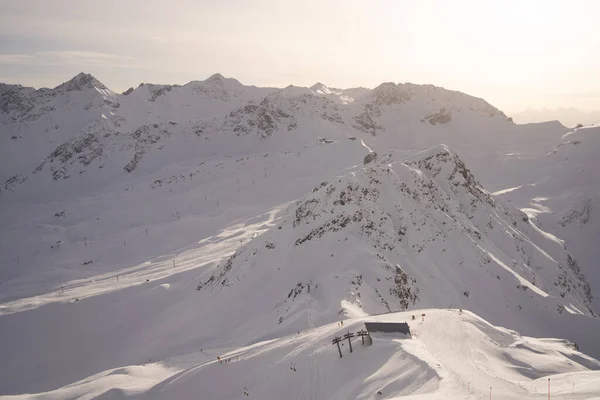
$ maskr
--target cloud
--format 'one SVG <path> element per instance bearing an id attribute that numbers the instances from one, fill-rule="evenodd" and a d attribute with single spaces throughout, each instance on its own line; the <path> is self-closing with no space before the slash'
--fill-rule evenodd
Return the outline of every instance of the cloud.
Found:
<path id="1" fill-rule="evenodd" d="M 50 62 L 53 66 L 56 62 L 63 64 L 77 66 L 102 66 L 124 68 L 138 68 L 140 66 L 133 57 L 102 53 L 85 51 L 69 51 L 48 51 L 36 53 L 41 62 Z"/>
<path id="2" fill-rule="evenodd" d="M 96 66 L 100 66 L 116 68 L 140 68 L 143 66 L 137 62 L 135 58 L 128 56 L 86 51 L 60 50 L 62 51 L 49 51 L 39 52 L 32 54 L 0 54 L 0 64 L 28 65 L 57 66 L 89 67 Z"/>
<path id="3" fill-rule="evenodd" d="M 80 58 L 84 59 L 88 58 L 105 59 L 109 59 L 120 58 L 121 56 L 110 54 L 94 52 L 84 51 L 46 51 L 35 53 L 39 56 L 47 56 L 67 58 Z"/>
<path id="4" fill-rule="evenodd" d="M 31 55 L 21 54 L 0 54 L 0 64 L 26 64 L 33 60 L 35 57 Z"/>

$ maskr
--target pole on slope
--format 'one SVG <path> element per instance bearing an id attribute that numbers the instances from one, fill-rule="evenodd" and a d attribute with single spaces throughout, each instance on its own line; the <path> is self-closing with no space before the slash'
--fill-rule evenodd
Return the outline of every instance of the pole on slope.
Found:
<path id="1" fill-rule="evenodd" d="M 333 339 L 332 344 L 336 344 L 337 346 L 340 358 L 344 357 L 342 355 L 341 349 L 339 343 L 342 339 L 342 338 L 337 336 Z"/>
<path id="2" fill-rule="evenodd" d="M 354 352 L 353 351 L 350 339 L 355 336 L 354 333 L 352 333 L 348 331 L 344 336 L 344 338 L 348 340 L 349 343 L 350 353 Z"/>
<path id="3" fill-rule="evenodd" d="M 550 378 L 548 378 L 548 400 L 550 400 Z"/>
<path id="4" fill-rule="evenodd" d="M 175 268 L 175 260 L 171 260 L 173 261 L 173 268 Z"/>
<path id="5" fill-rule="evenodd" d="M 491 400 L 492 398 L 492 387 L 490 387 L 490 392 L 489 399 Z"/>
<path id="6" fill-rule="evenodd" d="M 364 346 L 364 337 L 369 335 L 369 333 L 365 330 L 361 330 L 356 333 L 356 335 L 360 336 L 362 341 L 362 345 Z"/>

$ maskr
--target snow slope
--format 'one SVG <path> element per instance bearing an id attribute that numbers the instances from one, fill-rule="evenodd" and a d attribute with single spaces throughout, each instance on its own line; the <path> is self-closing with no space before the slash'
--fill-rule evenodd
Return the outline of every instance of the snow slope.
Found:
<path id="1" fill-rule="evenodd" d="M 424 323 L 411 322 L 412 339 L 389 334 L 373 334 L 373 346 L 363 347 L 360 339 L 353 339 L 353 354 L 343 348 L 344 357 L 340 359 L 331 341 L 334 336 L 364 328 L 363 321 L 408 321 L 410 313 L 390 314 L 374 318 L 370 317 L 346 321 L 343 328 L 333 324 L 273 341 L 259 344 L 225 354 L 224 358 L 231 359 L 230 363 L 220 364 L 215 361 L 180 372 L 147 394 L 139 397 L 190 398 L 200 395 L 210 398 L 243 398 L 244 386 L 251 396 L 266 399 L 284 398 L 343 399 L 402 398 L 481 398 L 486 396 L 490 386 L 497 398 L 536 398 L 536 392 L 543 392 L 547 377 L 551 375 L 555 385 L 553 393 L 559 398 L 587 398 L 600 392 L 599 362 L 584 356 L 580 357 L 563 342 L 522 337 L 515 332 L 495 327 L 471 313 L 457 314 L 456 310 L 422 310 L 428 314 Z M 582 387 L 578 397 L 573 397 L 570 390 L 574 378 Z M 227 379 L 228 385 L 213 384 Z M 267 370 L 255 367 L 269 365 Z M 296 369 L 290 371 L 290 363 Z"/>
<path id="2" fill-rule="evenodd" d="M 597 172 L 597 168 L 600 164 L 597 159 L 597 155 L 600 150 L 600 127 L 582 127 L 566 133 L 558 145 L 540 149 L 539 154 L 526 160 L 515 158 L 513 162 L 516 168 L 523 170 L 527 168 L 538 172 L 537 176 L 531 176 L 531 172 L 523 172 L 528 175 L 528 184 L 506 192 L 501 192 L 497 195 L 511 202 L 528 213 L 540 227 L 559 238 L 576 257 L 581 268 L 593 288 L 600 287 L 600 271 L 597 263 L 598 253 L 595 244 L 600 241 L 600 221 L 596 212 L 600 207 L 600 177 Z M 596 308 L 600 306 L 600 296 L 595 295 L 594 303 Z"/>
<path id="3" fill-rule="evenodd" d="M 330 144 L 319 144 L 316 140 L 312 145 L 294 152 L 267 152 L 242 156 L 207 156 L 200 160 L 183 160 L 158 167 L 156 171 L 144 171 L 142 165 L 125 179 L 113 181 L 109 173 L 114 164 L 94 172 L 95 180 L 91 181 L 83 174 L 74 173 L 69 179 L 55 181 L 36 176 L 29 187 L 22 186 L 20 191 L 0 194 L 2 225 L 0 232 L 0 252 L 3 262 L 0 288 L 0 299 L 7 300 L 48 292 L 70 280 L 86 278 L 138 264 L 159 256 L 172 253 L 199 240 L 216 234 L 237 220 L 251 218 L 301 196 L 322 179 L 333 177 L 347 167 L 347 157 L 361 159 L 367 151 L 356 141 L 346 140 Z M 43 192 L 46 200 L 41 201 L 35 194 Z M 330 157 L 332 151 L 340 156 Z"/>
<path id="4" fill-rule="evenodd" d="M 466 310 L 415 310 L 426 313 L 425 322 L 410 321 L 410 312 L 346 320 L 344 326 L 331 324 L 277 339 L 223 352 L 219 349 L 197 349 L 183 357 L 105 371 L 56 390 L 37 394 L 3 397 L 9 399 L 28 399 L 121 398 L 234 399 L 250 397 L 265 399 L 324 399 L 463 398 L 478 399 L 487 398 L 491 387 L 494 398 L 517 399 L 538 398 L 547 391 L 547 379 L 551 379 L 551 397 L 561 399 L 593 399 L 600 393 L 600 362 L 575 351 L 568 342 L 554 339 L 537 339 L 521 336 L 516 332 L 494 326 Z M 372 334 L 372 345 L 364 346 L 359 338 L 352 339 L 352 354 L 346 341 L 342 342 L 342 359 L 331 342 L 333 337 L 364 329 L 364 321 L 409 321 L 412 337 L 390 334 Z M 222 362 L 216 361 L 216 355 L 220 355 Z"/>

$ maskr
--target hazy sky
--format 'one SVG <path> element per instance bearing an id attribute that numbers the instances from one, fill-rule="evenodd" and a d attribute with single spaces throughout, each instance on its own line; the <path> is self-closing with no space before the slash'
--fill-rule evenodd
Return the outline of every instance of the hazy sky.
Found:
<path id="1" fill-rule="evenodd" d="M 308 86 L 320 81 L 333 87 L 376 86 L 383 81 L 429 83 L 483 97 L 494 105 L 508 112 L 531 107 L 573 106 L 584 110 L 600 108 L 600 1 L 511 0 L 417 0 L 409 1 L 295 0 L 112 0 L 92 1 L 70 0 L 0 0 L 0 82 L 53 87 L 82 71 L 89 72 L 114 90 L 121 91 L 144 82 L 180 84 L 218 72 L 247 84 L 275 86 L 297 85 Z"/>

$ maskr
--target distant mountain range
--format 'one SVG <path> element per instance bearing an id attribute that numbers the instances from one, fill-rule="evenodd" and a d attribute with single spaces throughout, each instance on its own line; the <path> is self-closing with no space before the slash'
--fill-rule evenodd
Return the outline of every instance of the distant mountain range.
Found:
<path id="1" fill-rule="evenodd" d="M 583 125 L 600 124 L 600 110 L 584 112 L 574 108 L 561 108 L 551 109 L 546 108 L 542 109 L 529 109 L 519 112 L 510 113 L 510 115 L 516 123 L 533 123 L 557 120 L 567 127 L 574 127 L 580 124 Z"/>

